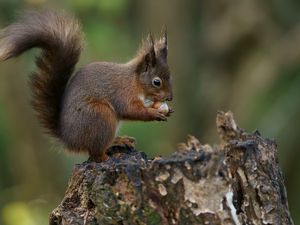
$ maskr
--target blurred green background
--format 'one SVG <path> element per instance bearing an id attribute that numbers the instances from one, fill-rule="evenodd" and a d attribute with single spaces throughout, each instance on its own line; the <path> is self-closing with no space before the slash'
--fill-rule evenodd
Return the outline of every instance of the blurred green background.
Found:
<path id="1" fill-rule="evenodd" d="M 0 0 L 0 27 L 4 27 L 16 19 L 19 12 L 25 9 L 37 9 L 47 7 L 57 9 L 64 9 L 76 15 L 82 22 L 87 44 L 78 67 L 97 60 L 125 62 L 133 56 L 142 39 L 149 30 L 158 35 L 164 23 L 168 26 L 169 46 L 169 62 L 174 80 L 175 99 L 172 105 L 176 112 L 167 123 L 146 123 L 138 122 L 124 123 L 120 133 L 137 137 L 139 149 L 145 151 L 149 156 L 169 154 L 174 151 L 177 142 L 185 141 L 186 135 L 190 133 L 198 137 L 202 143 L 218 143 L 215 126 L 215 117 L 218 110 L 232 110 L 240 127 L 250 131 L 258 128 L 264 136 L 273 138 L 277 141 L 279 148 L 280 163 L 284 172 L 290 207 L 295 224 L 300 224 L 300 181 L 298 172 L 300 168 L 300 121 L 300 0 L 271 0 L 267 1 L 255 0 L 238 0 L 234 1 L 218 0 L 213 1 L 207 0 L 171 0 L 72 0 L 67 1 L 55 0 Z M 74 164 L 85 160 L 86 156 L 66 155 L 59 145 L 43 134 L 29 104 L 30 92 L 28 85 L 28 74 L 35 69 L 33 62 L 36 51 L 31 51 L 18 58 L 0 64 L 0 224 L 9 225 L 33 225 L 48 224 L 48 214 L 60 203 Z"/>

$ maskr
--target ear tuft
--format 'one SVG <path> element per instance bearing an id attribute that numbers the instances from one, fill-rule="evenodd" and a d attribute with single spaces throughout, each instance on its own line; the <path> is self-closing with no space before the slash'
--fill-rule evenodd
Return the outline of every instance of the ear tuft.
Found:
<path id="1" fill-rule="evenodd" d="M 156 55 L 155 51 L 154 40 L 152 35 L 150 31 L 149 33 L 146 40 L 144 42 L 143 40 L 142 46 L 139 50 L 138 55 L 140 59 L 139 65 L 138 66 L 138 70 L 143 71 L 147 71 L 150 67 L 154 67 L 156 64 Z"/>
<path id="2" fill-rule="evenodd" d="M 153 36 L 151 32 L 149 32 L 147 38 L 147 39 L 149 46 L 154 46 L 154 41 Z"/>
<path id="3" fill-rule="evenodd" d="M 168 26 L 164 25 L 163 26 L 161 34 L 162 34 L 161 43 L 162 41 L 164 45 L 167 46 L 167 27 Z"/>
<path id="4" fill-rule="evenodd" d="M 165 24 L 162 29 L 161 36 L 161 37 L 157 43 L 156 44 L 155 48 L 158 56 L 162 58 L 165 61 L 167 61 L 168 50 L 167 35 L 167 28 Z"/>
<path id="5" fill-rule="evenodd" d="M 147 63 L 153 67 L 155 66 L 156 62 L 156 56 L 155 52 L 154 41 L 153 36 L 151 32 L 149 32 L 147 39 L 149 45 L 148 50 L 149 51 L 146 51 L 145 59 Z"/>

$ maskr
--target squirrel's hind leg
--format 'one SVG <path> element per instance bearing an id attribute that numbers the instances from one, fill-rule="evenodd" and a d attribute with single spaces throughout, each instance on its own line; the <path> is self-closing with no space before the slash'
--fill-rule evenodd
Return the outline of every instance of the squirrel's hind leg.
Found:
<path id="1" fill-rule="evenodd" d="M 118 120 L 114 110 L 109 103 L 105 101 L 96 99 L 88 99 L 85 106 L 78 110 L 74 107 L 75 108 L 67 108 L 63 112 L 62 123 L 62 134 L 61 139 L 65 144 L 67 148 L 74 152 L 87 152 L 90 156 L 89 160 L 99 162 L 107 160 L 106 150 L 110 147 L 113 142 L 117 128 L 118 124 Z"/>
<path id="2" fill-rule="evenodd" d="M 97 163 L 106 161 L 110 158 L 109 157 L 104 151 L 103 154 L 99 155 L 93 155 L 93 157 L 90 153 L 90 158 L 89 156 L 88 161 L 97 162 Z"/>
<path id="3" fill-rule="evenodd" d="M 106 161 L 108 158 L 106 152 L 113 143 L 118 125 L 118 120 L 114 110 L 108 102 L 95 99 L 90 99 L 88 103 L 89 106 L 87 118 L 89 125 L 88 126 L 91 130 L 89 137 L 87 137 L 87 143 L 90 159 L 97 162 Z"/>
<path id="4" fill-rule="evenodd" d="M 112 146 L 129 147 L 127 148 L 133 149 L 135 148 L 135 144 L 136 142 L 135 138 L 127 136 L 117 136 L 116 138 L 115 136 L 114 142 L 113 140 Z"/>

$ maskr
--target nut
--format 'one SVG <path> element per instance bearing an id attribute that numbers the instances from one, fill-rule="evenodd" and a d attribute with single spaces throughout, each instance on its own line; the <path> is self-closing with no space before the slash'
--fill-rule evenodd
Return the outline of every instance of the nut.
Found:
<path id="1" fill-rule="evenodd" d="M 169 112 L 169 108 L 167 104 L 168 103 L 162 102 L 156 102 L 153 104 L 153 108 L 157 109 L 162 113 L 167 114 Z"/>

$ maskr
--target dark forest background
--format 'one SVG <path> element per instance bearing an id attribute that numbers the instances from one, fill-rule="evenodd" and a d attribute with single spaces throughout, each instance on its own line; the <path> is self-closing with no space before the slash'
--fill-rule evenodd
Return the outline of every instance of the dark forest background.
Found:
<path id="1" fill-rule="evenodd" d="M 167 24 L 169 40 L 169 62 L 173 76 L 175 99 L 171 104 L 176 112 L 167 123 L 124 122 L 120 133 L 137 137 L 138 149 L 145 152 L 151 157 L 157 155 L 167 155 L 173 152 L 177 143 L 185 140 L 187 134 L 192 134 L 198 137 L 202 143 L 218 143 L 215 126 L 215 118 L 218 110 L 231 110 L 240 126 L 249 131 L 260 130 L 263 136 L 273 138 L 277 141 L 279 150 L 279 160 L 284 173 L 290 208 L 296 225 L 300 223 L 300 178 L 298 173 L 300 169 L 300 92 L 300 0 L 271 0 L 267 1 L 255 0 L 190 0 L 186 1 L 182 0 L 72 0 L 67 1 L 51 0 L 0 0 L 0 24 L 1 28 L 16 20 L 18 13 L 25 9 L 53 8 L 69 11 L 77 16 L 82 22 L 87 44 L 78 67 L 97 60 L 125 62 L 134 56 L 142 38 L 146 36 L 149 29 L 158 36 L 163 25 Z M 34 70 L 34 55 L 39 52 L 35 50 L 25 54 L 21 57 L 0 64 L 0 224 L 9 225 L 34 225 L 47 224 L 49 212 L 58 205 L 61 200 L 74 164 L 85 160 L 87 156 L 66 155 L 59 145 L 44 135 L 29 104 L 30 92 L 28 85 L 28 74 Z"/>

